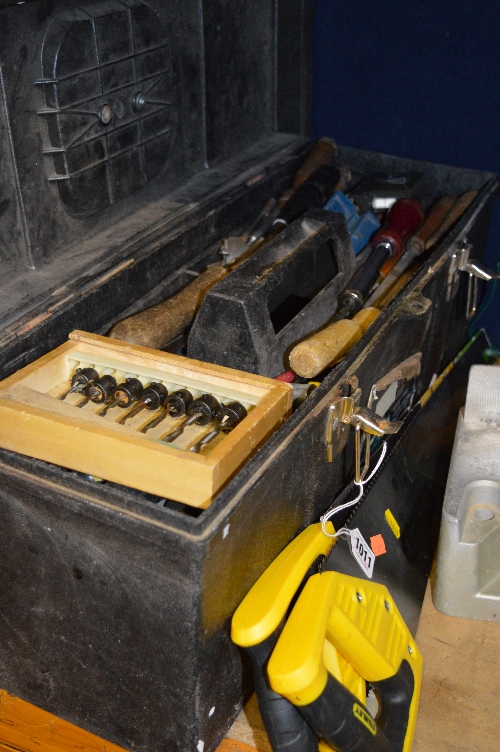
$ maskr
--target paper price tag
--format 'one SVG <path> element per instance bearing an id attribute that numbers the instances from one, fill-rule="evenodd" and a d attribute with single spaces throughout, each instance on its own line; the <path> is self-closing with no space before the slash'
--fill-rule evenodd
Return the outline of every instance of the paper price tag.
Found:
<path id="1" fill-rule="evenodd" d="M 351 551 L 354 557 L 367 577 L 371 579 L 373 574 L 373 570 L 375 561 L 375 556 L 369 545 L 367 543 L 358 529 L 354 528 L 350 532 Z"/>

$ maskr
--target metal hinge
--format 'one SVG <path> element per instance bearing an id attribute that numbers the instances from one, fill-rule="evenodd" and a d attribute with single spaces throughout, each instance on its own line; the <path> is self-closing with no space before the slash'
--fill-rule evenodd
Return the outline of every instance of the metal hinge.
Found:
<path id="1" fill-rule="evenodd" d="M 478 294 L 479 290 L 478 280 L 488 281 L 495 279 L 500 278 L 500 271 L 492 271 L 488 269 L 480 262 L 469 257 L 474 246 L 464 241 L 460 249 L 456 250 L 452 253 L 447 285 L 447 300 L 448 302 L 455 296 L 458 285 L 459 276 L 458 272 L 466 272 L 469 276 L 467 298 L 467 306 L 466 313 L 467 319 L 471 319 L 477 311 Z"/>
<path id="2" fill-rule="evenodd" d="M 370 462 L 370 436 L 379 436 L 397 433 L 403 421 L 389 421 L 381 417 L 368 408 L 357 406 L 362 391 L 356 388 L 351 396 L 342 396 L 334 400 L 329 407 L 326 434 L 327 456 L 327 462 L 332 462 L 335 455 L 339 454 L 346 445 L 348 437 L 348 425 L 355 428 L 355 481 L 358 483 L 365 478 Z M 363 467 L 361 467 L 362 446 L 361 431 L 367 434 L 365 445 Z"/>

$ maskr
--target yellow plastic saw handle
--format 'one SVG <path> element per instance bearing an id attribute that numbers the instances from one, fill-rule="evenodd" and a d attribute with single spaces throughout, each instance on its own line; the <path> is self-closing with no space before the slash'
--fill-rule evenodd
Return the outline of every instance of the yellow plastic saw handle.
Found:
<path id="1" fill-rule="evenodd" d="M 309 570 L 319 556 L 327 556 L 336 539 L 324 535 L 320 523 L 308 527 L 284 549 L 253 586 L 233 616 L 232 625 L 232 638 L 235 643 L 245 648 L 252 664 L 255 686 L 261 715 L 274 752 L 318 752 L 317 738 L 310 727 L 294 706 L 283 697 L 269 688 L 266 677 L 266 664 L 279 636 L 283 621 L 292 601 Z M 336 675 L 348 672 L 334 648 L 329 649 L 325 644 L 325 659 L 331 672 Z M 334 527 L 329 523 L 329 535 L 334 533 Z"/>
<path id="2" fill-rule="evenodd" d="M 326 572 L 310 577 L 285 625 L 268 664 L 269 683 L 273 690 L 281 694 L 299 709 L 318 735 L 344 752 L 348 752 L 349 747 L 343 748 L 333 737 L 332 724 L 340 708 L 348 715 L 343 719 L 344 729 L 350 725 L 366 738 L 361 740 L 359 749 L 374 750 L 390 749 L 394 752 L 409 752 L 414 734 L 422 674 L 422 657 L 387 588 L 383 585 L 334 572 Z M 375 686 L 382 702 L 379 724 L 373 724 L 367 710 L 348 689 L 335 679 L 328 670 L 323 657 L 325 637 L 361 676 Z"/>
<path id="3" fill-rule="evenodd" d="M 309 568 L 319 556 L 327 556 L 334 544 L 336 539 L 324 535 L 320 522 L 309 526 L 292 541 L 278 556 L 255 583 L 233 615 L 231 630 L 231 638 L 238 646 L 247 647 L 261 643 L 275 632 L 285 616 L 291 602 Z M 328 521 L 327 529 L 330 536 L 335 532 L 332 524 Z"/>

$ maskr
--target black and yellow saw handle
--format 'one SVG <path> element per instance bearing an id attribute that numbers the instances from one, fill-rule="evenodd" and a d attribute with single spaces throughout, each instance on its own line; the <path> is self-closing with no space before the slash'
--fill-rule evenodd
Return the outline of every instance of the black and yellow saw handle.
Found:
<path id="1" fill-rule="evenodd" d="M 365 706 L 340 682 L 328 674 L 326 686 L 317 699 L 310 704 L 299 707 L 301 714 L 316 734 L 326 742 L 330 747 L 341 752 L 398 752 L 403 749 L 408 729 L 409 714 L 414 691 L 414 676 L 409 664 L 405 659 L 395 675 L 381 682 L 372 682 L 382 706 L 376 723 Z"/>
<path id="2" fill-rule="evenodd" d="M 253 586 L 234 614 L 232 622 L 231 635 L 233 642 L 246 649 L 251 661 L 260 712 L 272 747 L 273 752 L 318 752 L 318 742 L 316 736 L 296 707 L 280 694 L 272 690 L 268 684 L 266 666 L 280 634 L 289 606 L 312 566 L 319 557 L 328 555 L 335 541 L 323 534 L 320 522 L 307 528 L 284 549 Z M 329 523 L 330 535 L 334 532 L 333 526 Z"/>
<path id="3" fill-rule="evenodd" d="M 271 688 L 293 703 L 320 739 L 339 752 L 410 752 L 415 728 L 422 672 L 422 657 L 387 588 L 379 584 L 334 572 L 311 576 L 303 589 L 284 627 L 268 663 L 268 675 Z M 375 689 L 380 703 L 380 710 L 375 723 L 361 698 L 352 692 L 341 678 L 333 676 L 325 660 L 325 639 L 345 662 Z"/>

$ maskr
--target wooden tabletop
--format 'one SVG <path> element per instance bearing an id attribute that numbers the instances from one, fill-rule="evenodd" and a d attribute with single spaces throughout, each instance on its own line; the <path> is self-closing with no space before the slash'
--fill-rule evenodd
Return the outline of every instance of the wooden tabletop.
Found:
<path id="1" fill-rule="evenodd" d="M 500 715 L 498 708 L 500 701 L 500 623 L 496 623 L 445 616 L 434 608 L 428 585 L 416 639 L 424 658 L 423 682 L 413 752 L 497 752 L 500 748 Z M 259 713 L 254 695 L 228 732 L 228 737 L 216 752 L 272 752 Z"/>

